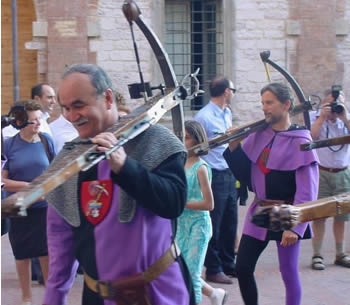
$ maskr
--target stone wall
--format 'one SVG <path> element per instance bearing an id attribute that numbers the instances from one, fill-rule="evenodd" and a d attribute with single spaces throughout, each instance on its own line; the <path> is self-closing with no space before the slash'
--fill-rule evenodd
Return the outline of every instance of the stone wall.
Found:
<path id="1" fill-rule="evenodd" d="M 339 80 L 339 83 L 343 85 L 343 88 L 345 93 L 348 110 L 350 111 L 350 0 L 344 0 L 345 4 L 339 10 L 339 14 L 337 11 L 337 18 L 335 21 L 339 23 L 339 27 L 341 27 L 347 35 L 337 35 L 337 43 L 336 45 L 337 51 L 336 53 L 337 63 L 339 63 L 338 68 L 342 73 L 342 79 Z"/>
<path id="2" fill-rule="evenodd" d="M 245 1 L 236 1 L 236 22 L 234 32 L 234 51 L 236 71 L 236 77 L 235 82 L 238 90 L 235 101 L 236 104 L 234 108 L 237 112 L 236 118 L 238 124 L 254 121 L 262 118 L 259 91 L 268 81 L 264 66 L 260 57 L 260 52 L 266 50 L 270 50 L 271 54 L 269 58 L 283 67 L 288 66 L 288 55 L 287 50 L 294 48 L 293 41 L 286 40 L 285 33 L 285 26 L 288 15 L 288 0 L 271 1 L 265 0 L 259 1 L 247 0 Z M 269 73 L 272 81 L 278 81 L 282 80 L 281 75 L 269 66 Z"/>
<path id="3" fill-rule="evenodd" d="M 233 71 L 233 78 L 238 90 L 234 103 L 235 123 L 239 125 L 262 118 L 259 91 L 268 81 L 259 53 L 264 50 L 270 50 L 272 60 L 289 71 L 299 82 L 306 95 L 313 94 L 321 95 L 324 89 L 336 83 L 342 84 L 350 101 L 350 0 L 320 0 L 316 1 L 298 0 L 247 0 L 243 1 L 225 0 L 224 5 L 225 12 L 224 16 L 226 24 L 228 19 L 232 18 L 233 24 L 225 28 L 224 39 L 232 39 L 232 51 L 225 49 L 225 63 L 229 64 Z M 121 9 L 122 1 L 108 0 L 87 0 L 55 2 L 44 0 L 34 0 L 36 15 L 32 29 L 33 35 L 32 40 L 26 38 L 26 47 L 37 54 L 37 71 L 30 71 L 38 74 L 32 79 L 50 82 L 56 88 L 59 82 L 59 77 L 65 66 L 74 62 L 95 62 L 105 68 L 112 77 L 117 89 L 128 99 L 128 84 L 140 81 L 129 25 Z M 149 44 L 136 25 L 133 25 L 144 80 L 157 84 L 162 81 L 161 74 Z M 144 19 L 162 41 L 164 18 L 164 0 L 136 0 Z M 270 66 L 271 81 L 284 81 L 284 78 Z M 128 105 L 133 108 L 142 101 L 127 101 Z M 232 14 L 227 13 L 228 9 L 232 10 Z M 1 112 L 7 112 L 6 106 Z"/>
<path id="4" fill-rule="evenodd" d="M 259 1 L 247 0 L 249 1 L 236 1 L 235 49 L 236 81 L 238 89 L 236 108 L 239 114 L 237 122 L 245 122 L 261 118 L 259 90 L 268 80 L 258 53 L 268 48 L 271 52 L 271 59 L 290 72 L 298 82 L 306 95 L 315 94 L 322 96 L 324 90 L 335 84 L 342 84 L 346 95 L 350 95 L 350 52 L 349 47 L 350 43 L 350 1 L 341 0 L 335 1 L 320 0 L 316 2 L 305 0 L 298 1 L 290 0 L 267 1 L 263 0 Z M 270 68 L 270 72 L 272 81 L 286 81 L 279 73 Z"/>
<path id="5" fill-rule="evenodd" d="M 271 50 L 270 58 L 291 73 L 301 86 L 306 96 L 313 94 L 322 95 L 323 90 L 335 83 L 343 84 L 346 94 L 350 96 L 349 87 L 350 60 L 349 43 L 350 36 L 346 28 L 349 24 L 350 1 L 340 0 L 331 2 L 324 0 L 318 1 L 316 6 L 307 1 L 279 0 L 272 2 L 268 0 L 248 0 L 244 1 L 232 1 L 234 24 L 232 33 L 226 33 L 226 37 L 233 37 L 233 50 L 231 57 L 234 73 L 234 80 L 238 90 L 233 107 L 235 124 L 239 125 L 262 118 L 259 91 L 268 81 L 264 66 L 260 58 L 260 51 Z M 139 81 L 139 77 L 129 28 L 120 8 L 120 3 L 110 0 L 99 1 L 98 14 L 100 26 L 100 36 L 90 39 L 90 52 L 96 52 L 96 61 L 106 69 L 113 77 L 119 90 L 128 98 L 127 84 Z M 161 80 L 153 54 L 148 43 L 136 25 L 134 25 L 135 35 L 139 52 L 144 79 L 156 83 L 155 79 Z M 159 10 L 162 6 L 163 1 L 151 1 L 143 0 L 137 2 L 143 14 L 144 19 L 161 38 L 163 30 L 158 28 L 161 21 Z M 272 81 L 286 81 L 280 73 L 269 67 L 269 73 Z M 342 28 L 346 35 L 335 35 L 338 28 Z M 139 101 L 127 101 L 131 108 L 136 106 Z M 159 12 L 157 16 L 153 15 L 155 11 Z M 338 23 L 332 21 L 336 19 Z"/>

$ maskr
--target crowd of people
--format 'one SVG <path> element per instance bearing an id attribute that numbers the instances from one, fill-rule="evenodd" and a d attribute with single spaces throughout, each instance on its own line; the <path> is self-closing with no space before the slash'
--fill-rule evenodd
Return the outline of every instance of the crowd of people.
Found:
<path id="1" fill-rule="evenodd" d="M 154 125 L 113 152 L 108 151 L 119 142 L 112 131 L 118 124 L 120 116 L 117 103 L 118 94 L 109 76 L 101 67 L 91 64 L 76 64 L 67 68 L 63 74 L 57 92 L 48 84 L 39 84 L 33 87 L 30 99 L 18 102 L 27 116 L 27 125 L 19 130 L 10 127 L 1 129 L 4 142 L 2 150 L 2 189 L 7 197 L 20 190 L 50 167 L 59 169 L 70 151 L 63 144 L 76 138 L 91 140 L 100 154 L 107 154 L 105 159 L 87 170 L 79 172 L 28 208 L 28 217 L 10 219 L 9 237 L 22 293 L 21 299 L 22 305 L 32 305 L 30 259 L 38 258 L 45 287 L 43 305 L 66 304 L 68 293 L 74 283 L 78 265 L 84 278 L 82 305 L 134 304 L 143 305 L 193 305 L 202 303 L 202 295 L 207 296 L 211 305 L 224 305 L 228 295 L 225 286 L 217 288 L 209 284 L 230 285 L 237 278 L 243 302 L 247 305 L 258 305 L 258 287 L 254 274 L 258 260 L 270 241 L 275 241 L 280 272 L 285 288 L 285 305 L 298 305 L 302 303 L 302 287 L 299 272 L 299 255 L 303 239 L 312 239 L 313 253 L 311 268 L 315 270 L 325 270 L 322 248 L 325 228 L 325 219 L 298 224 L 291 229 L 277 232 L 259 227 L 250 218 L 259 208 L 277 202 L 295 205 L 350 191 L 350 144 L 307 151 L 300 151 L 300 144 L 350 134 L 350 118 L 343 93 L 336 99 L 341 108 L 334 112 L 332 92 L 327 91 L 318 111 L 311 113 L 312 129 L 291 122 L 290 114 L 295 104 L 289 87 L 281 83 L 270 83 L 261 89 L 261 105 L 267 127 L 250 134 L 244 139 L 233 140 L 208 151 L 205 156 L 197 156 L 191 148 L 228 132 L 234 132 L 231 107 L 236 90 L 233 81 L 218 74 L 209 83 L 210 100 L 192 119 L 185 122 L 185 139 L 184 144 L 167 128 L 159 124 Z M 335 243 L 334 265 L 350 268 L 350 257 L 345 251 L 346 222 L 350 219 L 349 214 L 334 217 L 333 227 Z M 241 205 L 248 205 L 242 233 L 238 235 L 238 197 Z M 58 118 L 49 124 L 48 119 L 55 106 L 59 106 L 61 112 Z M 247 188 L 254 199 L 247 203 Z"/>

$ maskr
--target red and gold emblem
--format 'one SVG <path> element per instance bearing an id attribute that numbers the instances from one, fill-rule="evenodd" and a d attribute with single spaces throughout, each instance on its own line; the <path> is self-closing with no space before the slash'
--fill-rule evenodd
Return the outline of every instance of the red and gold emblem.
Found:
<path id="1" fill-rule="evenodd" d="M 86 181 L 82 183 L 81 194 L 81 207 L 85 217 L 88 221 L 94 225 L 96 225 L 102 221 L 107 214 L 110 208 L 112 199 L 113 185 L 111 180 L 96 180 L 94 181 Z"/>
<path id="2" fill-rule="evenodd" d="M 272 170 L 266 167 L 266 166 L 269 156 L 271 149 L 269 147 L 265 147 L 262 152 L 257 161 L 258 166 L 264 175 L 266 175 Z"/>

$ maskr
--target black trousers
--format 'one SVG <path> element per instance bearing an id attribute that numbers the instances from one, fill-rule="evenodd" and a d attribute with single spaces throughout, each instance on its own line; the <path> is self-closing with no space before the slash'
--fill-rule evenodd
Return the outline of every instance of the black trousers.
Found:
<path id="1" fill-rule="evenodd" d="M 43 283 L 43 277 L 39 260 L 38 258 L 32 258 L 31 261 L 31 265 L 32 279 L 33 281 L 37 281 L 41 283 Z"/>
<path id="2" fill-rule="evenodd" d="M 237 216 L 237 197 L 235 185 L 235 178 L 229 169 L 221 171 L 213 169 L 212 188 L 214 199 L 214 209 L 210 213 L 213 229 L 213 234 L 208 246 L 205 260 L 206 274 L 215 274 L 219 272 L 223 272 L 235 269 L 235 255 L 234 251 L 237 228 L 238 217 Z"/>

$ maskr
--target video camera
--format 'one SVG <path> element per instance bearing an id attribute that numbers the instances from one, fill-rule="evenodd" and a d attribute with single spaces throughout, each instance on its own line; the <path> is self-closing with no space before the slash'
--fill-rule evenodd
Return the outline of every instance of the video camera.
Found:
<path id="1" fill-rule="evenodd" d="M 333 113 L 341 114 L 344 110 L 344 107 L 338 100 L 340 93 L 341 90 L 342 92 L 342 86 L 340 85 L 333 85 L 331 89 L 332 91 L 331 93 L 334 100 L 330 103 L 331 111 Z"/>
<path id="2" fill-rule="evenodd" d="M 16 105 L 12 106 L 8 114 L 6 115 L 2 115 L 1 118 L 1 129 L 10 125 L 19 130 L 25 127 L 29 124 L 28 119 L 27 113 L 23 105 Z"/>

